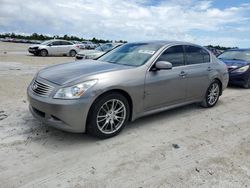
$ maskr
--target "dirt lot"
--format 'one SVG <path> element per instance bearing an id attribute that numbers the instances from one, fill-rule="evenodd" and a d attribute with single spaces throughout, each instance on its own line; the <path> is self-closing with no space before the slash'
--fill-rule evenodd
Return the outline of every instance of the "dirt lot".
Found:
<path id="1" fill-rule="evenodd" d="M 32 117 L 28 110 L 28 104 L 26 98 L 26 90 L 27 86 L 38 69 L 52 64 L 73 61 L 71 57 L 35 57 L 27 54 L 27 45 L 6 43 L 0 42 L 0 170 L 0 177 L 1 187 L 112 187 L 168 187 L 250 187 L 250 90 L 243 89 L 235 87 L 227 89 L 216 107 L 209 109 L 204 109 L 196 105 L 191 105 L 140 119 L 128 125 L 119 136 L 106 140 L 99 140 L 84 134 L 73 134 L 60 131 L 42 124 Z"/>

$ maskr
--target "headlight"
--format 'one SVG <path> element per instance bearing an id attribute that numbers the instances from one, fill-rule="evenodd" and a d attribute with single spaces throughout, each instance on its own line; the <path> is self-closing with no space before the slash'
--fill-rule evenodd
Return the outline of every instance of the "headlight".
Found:
<path id="1" fill-rule="evenodd" d="M 80 98 L 86 91 L 97 83 L 97 80 L 91 80 L 73 86 L 59 89 L 54 96 L 54 98 L 61 99 L 73 99 Z"/>
<path id="2" fill-rule="evenodd" d="M 232 72 L 238 73 L 242 73 L 247 71 L 249 69 L 249 65 L 245 66 L 244 66 L 233 71 Z"/>

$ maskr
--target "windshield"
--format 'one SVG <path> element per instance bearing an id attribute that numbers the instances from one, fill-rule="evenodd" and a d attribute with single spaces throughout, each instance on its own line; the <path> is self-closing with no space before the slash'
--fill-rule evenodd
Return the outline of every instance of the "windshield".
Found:
<path id="1" fill-rule="evenodd" d="M 159 44 L 141 43 L 127 43 L 129 44 L 125 44 L 113 50 L 99 58 L 98 60 L 107 62 L 112 63 L 124 65 L 135 66 L 139 66 L 144 64 L 160 47 L 162 47 L 163 46 Z"/>
<path id="2" fill-rule="evenodd" d="M 217 57 L 221 59 L 233 60 L 237 60 L 250 61 L 250 50 L 239 51 L 233 50 L 231 51 L 227 51 L 222 54 L 219 56 Z"/>
<path id="3" fill-rule="evenodd" d="M 103 44 L 99 46 L 96 48 L 94 49 L 98 51 L 102 51 L 106 52 L 111 49 L 112 49 L 114 45 L 109 43 L 107 44 Z"/>

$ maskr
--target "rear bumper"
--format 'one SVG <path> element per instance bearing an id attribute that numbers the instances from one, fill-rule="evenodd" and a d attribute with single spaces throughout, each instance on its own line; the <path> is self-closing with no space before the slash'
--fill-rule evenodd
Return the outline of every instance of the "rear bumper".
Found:
<path id="1" fill-rule="evenodd" d="M 42 97 L 37 95 L 32 91 L 30 86 L 27 91 L 28 100 L 30 104 L 29 108 L 33 116 L 42 122 L 53 127 L 70 132 L 85 132 L 86 124 L 88 113 L 90 106 L 90 100 L 86 99 L 69 100 L 54 99 L 50 97 Z"/>

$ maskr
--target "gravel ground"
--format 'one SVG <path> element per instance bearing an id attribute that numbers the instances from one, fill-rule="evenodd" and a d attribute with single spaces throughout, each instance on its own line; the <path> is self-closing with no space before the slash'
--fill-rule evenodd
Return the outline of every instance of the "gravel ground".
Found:
<path id="1" fill-rule="evenodd" d="M 60 131 L 42 124 L 32 117 L 28 110 L 28 104 L 26 98 L 26 88 L 37 70 L 52 64 L 74 61 L 72 57 L 35 57 L 27 54 L 27 45 L 23 44 L 6 43 L 0 42 L 0 160 L 0 177 L 1 187 L 102 187 L 153 187 L 227 187 L 250 187 L 250 90 L 234 87 L 228 88 L 224 93 L 217 106 L 211 109 L 204 109 L 196 105 L 191 105 L 142 118 L 128 125 L 121 134 L 116 137 L 106 140 L 99 140 L 85 134 L 76 134 Z"/>

